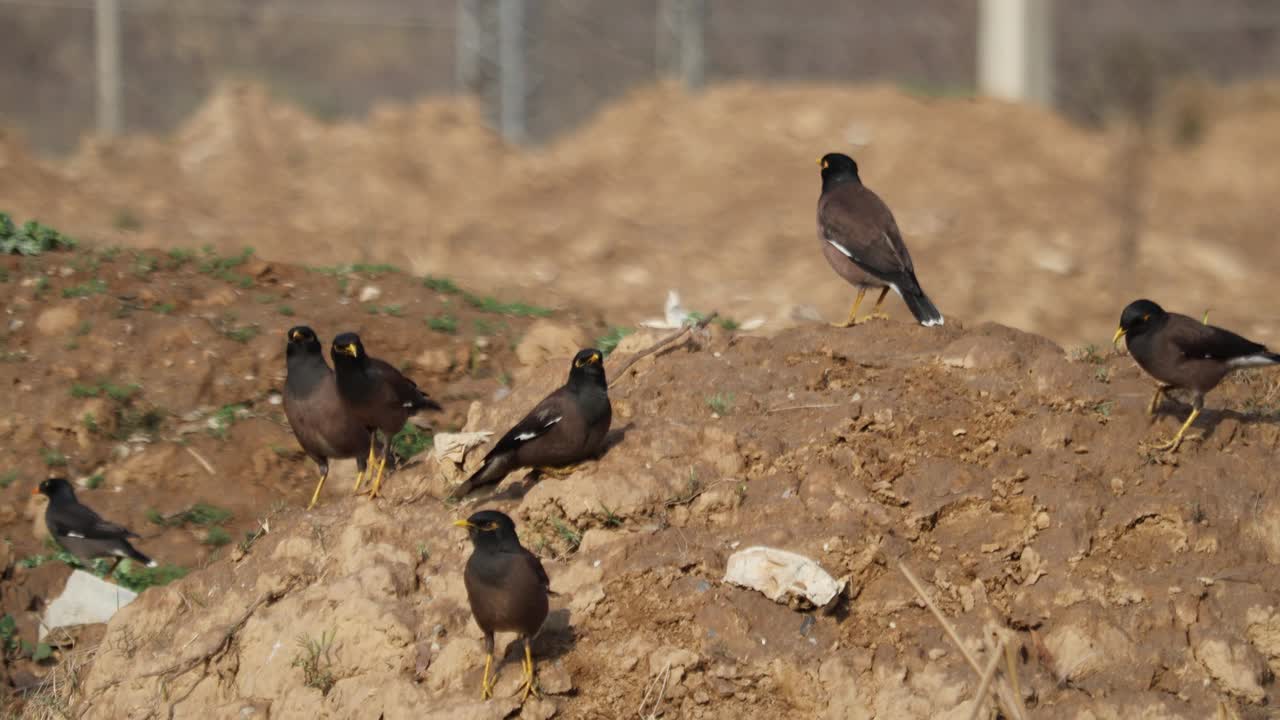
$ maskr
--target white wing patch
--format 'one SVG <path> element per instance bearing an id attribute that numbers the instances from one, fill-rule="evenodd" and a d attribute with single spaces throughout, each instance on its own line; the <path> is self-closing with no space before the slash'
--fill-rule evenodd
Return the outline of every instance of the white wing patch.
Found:
<path id="1" fill-rule="evenodd" d="M 522 433 L 513 438 L 517 441 L 526 441 L 534 438 L 544 433 L 562 419 L 562 416 L 557 416 L 546 421 L 544 425 L 537 430 Z"/>
<path id="2" fill-rule="evenodd" d="M 840 252 L 847 257 L 851 259 L 853 258 L 852 254 L 845 248 L 843 246 L 832 240 L 828 239 L 827 242 L 836 249 Z"/>
<path id="3" fill-rule="evenodd" d="M 74 538 L 84 539 L 85 536 L 81 533 L 72 531 L 67 533 L 67 537 Z"/>
<path id="4" fill-rule="evenodd" d="M 1276 361 L 1264 353 L 1259 353 L 1251 355 L 1233 358 L 1227 362 L 1228 367 L 1235 368 L 1260 367 L 1273 365 L 1277 364 Z"/>

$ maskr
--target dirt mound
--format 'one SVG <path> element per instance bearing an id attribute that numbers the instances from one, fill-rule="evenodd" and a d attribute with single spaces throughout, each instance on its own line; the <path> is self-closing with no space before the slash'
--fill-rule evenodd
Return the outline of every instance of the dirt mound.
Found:
<path id="1" fill-rule="evenodd" d="M 966 718 L 978 680 L 895 567 L 897 557 L 914 570 L 985 666 L 988 654 L 980 640 L 991 626 L 1010 629 L 1021 687 L 1037 718 L 1266 717 L 1277 698 L 1273 680 L 1280 663 L 1280 619 L 1275 610 L 1280 505 L 1267 474 L 1280 438 L 1264 375 L 1244 375 L 1222 387 L 1200 426 L 1204 438 L 1171 457 L 1140 450 L 1140 443 L 1173 431 L 1186 407 L 1169 402 L 1152 428 L 1143 415 L 1150 388 L 1127 357 L 1091 354 L 1071 359 L 1051 341 L 990 323 L 966 329 L 958 320 L 934 332 L 899 322 L 869 324 L 842 332 L 811 324 L 762 339 L 715 330 L 667 353 L 641 360 L 613 388 L 617 442 L 602 460 L 565 479 L 510 480 L 492 497 L 457 508 L 434 499 L 445 488 L 431 459 L 395 478 L 386 500 L 329 502 L 317 512 L 283 511 L 247 554 L 148 593 L 113 619 L 77 699 L 89 718 L 149 717 L 167 706 L 175 717 L 504 717 L 516 713 L 517 658 L 506 658 L 495 702 L 477 704 L 480 637 L 467 612 L 460 572 L 469 544 L 449 521 L 482 505 L 504 509 L 517 518 L 525 544 L 543 556 L 558 596 L 537 648 L 547 698 L 524 706 L 520 717 L 620 717 L 656 711 L 680 717 Z M 850 583 L 847 597 L 831 614 L 789 607 L 720 582 L 728 553 L 757 543 L 799 552 Z M 466 429 L 500 430 L 564 377 L 565 357 L 537 367 L 505 399 L 472 403 Z M 608 364 L 614 370 L 648 338 L 629 338 Z"/>
<path id="2" fill-rule="evenodd" d="M 226 86 L 172 137 L 93 142 L 64 164 L 44 164 L 8 150 L 0 154 L 0 194 L 17 214 L 38 216 L 84 236 L 137 246 L 212 245 L 229 254 L 248 244 L 268 259 L 311 258 L 318 263 L 377 261 L 459 278 L 468 283 L 604 310 L 619 324 L 651 314 L 668 288 L 679 288 L 693 307 L 769 317 L 773 331 L 791 325 L 798 305 L 816 305 L 828 317 L 842 316 L 852 292 L 829 271 L 814 248 L 813 212 L 818 182 L 811 159 L 831 149 L 848 150 L 860 161 L 865 179 L 894 207 L 928 292 L 948 315 L 1002 322 L 1070 342 L 1102 342 L 1125 302 L 1146 295 L 1191 313 L 1212 306 L 1220 320 L 1267 341 L 1280 332 L 1249 314 L 1255 298 L 1266 296 L 1280 263 L 1273 241 L 1279 180 L 1260 170 L 1280 160 L 1276 93 L 1267 86 L 1187 92 L 1147 136 L 1121 130 L 1090 134 L 1040 110 L 984 100 L 928 99 L 894 89 L 732 84 L 692 97 L 665 85 L 634 92 L 608 108 L 584 128 L 548 147 L 523 151 L 506 148 L 482 126 L 480 110 L 466 99 L 440 99 L 377 110 L 363 123 L 323 124 L 245 84 Z"/>

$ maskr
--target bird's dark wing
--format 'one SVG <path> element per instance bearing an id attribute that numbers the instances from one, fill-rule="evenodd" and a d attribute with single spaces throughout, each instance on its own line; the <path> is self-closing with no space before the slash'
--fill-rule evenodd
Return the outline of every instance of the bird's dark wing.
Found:
<path id="1" fill-rule="evenodd" d="M 1266 347 L 1225 329 L 1203 323 L 1185 315 L 1170 314 L 1166 331 L 1170 340 L 1187 358 L 1202 359 L 1228 360 L 1268 352 Z"/>
<path id="2" fill-rule="evenodd" d="M 563 418 L 566 410 L 565 404 L 571 401 L 567 389 L 562 387 L 545 398 L 519 422 L 500 438 L 488 455 L 493 456 L 508 452 L 552 430 Z"/>
<path id="3" fill-rule="evenodd" d="M 903 276 L 914 277 L 913 264 L 891 212 L 879 197 L 863 186 L 845 185 L 823 195 L 820 203 L 818 220 L 821 237 L 865 271 L 886 282 L 901 283 Z"/>
<path id="4" fill-rule="evenodd" d="M 90 508 L 75 501 L 50 508 L 47 517 L 48 522 L 54 534 L 89 539 L 119 539 L 139 536 L 124 527 L 104 519 Z"/>
<path id="5" fill-rule="evenodd" d="M 394 402 L 401 407 L 413 410 L 429 409 L 440 410 L 441 406 L 423 393 L 418 387 L 414 381 L 386 362 L 372 357 L 369 362 L 369 373 L 389 387 L 394 395 Z"/>
<path id="6" fill-rule="evenodd" d="M 539 558 L 531 552 L 523 548 L 524 550 L 523 556 L 530 569 L 539 580 L 543 588 L 549 589 L 550 585 L 550 580 Z"/>

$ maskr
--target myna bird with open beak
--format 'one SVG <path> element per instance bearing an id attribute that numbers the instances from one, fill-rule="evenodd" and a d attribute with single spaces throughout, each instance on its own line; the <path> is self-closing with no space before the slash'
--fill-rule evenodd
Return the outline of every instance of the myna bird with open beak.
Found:
<path id="1" fill-rule="evenodd" d="M 414 382 L 388 363 L 367 354 L 358 335 L 354 333 L 342 333 L 334 339 L 331 349 L 339 395 L 349 411 L 368 433 L 369 462 L 373 461 L 377 430 L 383 433 L 383 446 L 377 465 L 378 469 L 370 491 L 370 497 L 376 497 L 380 487 L 389 448 L 393 437 L 403 428 L 409 417 L 423 410 L 442 410 L 441 406 L 423 393 Z M 353 492 L 359 491 L 361 480 L 359 476 Z"/>
<path id="2" fill-rule="evenodd" d="M 503 435 L 485 457 L 480 467 L 451 494 L 458 499 L 478 487 L 498 483 L 509 473 L 519 468 L 529 467 L 554 476 L 564 476 L 572 472 L 576 464 L 599 456 L 603 450 L 611 422 L 611 405 L 609 401 L 602 352 L 596 349 L 583 349 L 573 359 L 567 382 L 538 403 L 525 417 Z"/>
<path id="3" fill-rule="evenodd" d="M 298 326 L 288 330 L 286 350 L 286 377 L 283 396 L 283 405 L 286 417 L 300 446 L 318 467 L 321 476 L 306 509 L 311 509 L 316 503 L 329 473 L 329 459 L 355 458 L 358 464 L 357 487 L 361 484 L 371 458 L 369 433 L 339 395 L 336 377 L 325 358 L 320 340 L 310 327 Z"/>
<path id="4" fill-rule="evenodd" d="M 1139 366 L 1158 383 L 1148 409 L 1149 416 L 1154 414 L 1164 393 L 1173 389 L 1188 390 L 1192 395 L 1192 412 L 1172 439 L 1156 449 L 1174 451 L 1179 447 L 1186 432 L 1201 412 L 1205 395 L 1234 370 L 1280 364 L 1280 354 L 1269 351 L 1266 347 L 1225 329 L 1213 326 L 1184 315 L 1167 312 L 1154 302 L 1142 298 L 1131 303 L 1123 310 L 1119 326 L 1113 338 L 1113 345 L 1124 337 L 1129 352 Z"/>
<path id="5" fill-rule="evenodd" d="M 835 326 L 848 327 L 857 324 L 856 313 L 868 288 L 879 288 L 880 293 L 872 313 L 863 320 L 888 317 L 879 310 L 890 289 L 901 297 L 916 320 L 923 326 L 943 325 L 945 319 L 922 289 L 917 279 L 912 261 L 892 213 L 884 202 L 861 182 L 856 162 L 845 154 L 831 153 L 820 158 L 822 186 L 817 209 L 818 238 L 825 258 L 838 275 L 857 288 L 857 294 L 846 321 Z"/>
<path id="6" fill-rule="evenodd" d="M 73 486 L 64 478 L 45 479 L 31 494 L 42 494 L 50 498 L 45 514 L 46 527 L 54 539 L 65 549 L 87 564 L 96 558 L 109 557 L 118 562 L 120 558 L 129 558 L 150 567 L 156 567 L 156 562 L 133 547 L 128 539 L 141 537 L 120 525 L 105 520 L 92 509 L 78 501 Z"/>
<path id="7" fill-rule="evenodd" d="M 495 632 L 515 632 L 524 643 L 523 673 L 524 679 L 522 700 L 537 694 L 535 671 L 531 648 L 532 640 L 546 620 L 549 609 L 549 578 L 539 559 L 520 544 L 513 520 L 502 512 L 486 510 L 472 514 L 468 519 L 455 521 L 455 525 L 467 529 L 473 545 L 473 551 L 465 566 L 464 581 L 472 614 L 484 634 L 486 657 L 481 694 L 482 699 L 491 698 L 496 675 L 492 670 Z"/>

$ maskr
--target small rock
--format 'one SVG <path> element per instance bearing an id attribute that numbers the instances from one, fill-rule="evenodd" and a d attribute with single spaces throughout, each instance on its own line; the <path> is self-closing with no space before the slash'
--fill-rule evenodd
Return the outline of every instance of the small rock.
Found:
<path id="1" fill-rule="evenodd" d="M 649 668 L 651 676 L 656 676 L 668 667 L 674 670 L 680 670 L 682 675 L 684 670 L 696 667 L 700 661 L 698 655 L 686 649 L 672 646 L 663 646 L 649 654 Z"/>
<path id="2" fill-rule="evenodd" d="M 535 698 L 525 703 L 519 716 L 523 720 L 548 720 L 556 715 L 557 711 L 557 707 L 555 703 L 549 699 L 545 698 Z"/>
<path id="3" fill-rule="evenodd" d="M 80 318 L 78 310 L 70 302 L 45 309 L 36 318 L 36 329 L 44 336 L 56 336 L 65 335 L 79 326 Z"/>
<path id="4" fill-rule="evenodd" d="M 360 289 L 358 298 L 359 302 L 364 303 L 373 302 L 377 300 L 382 296 L 382 292 L 380 288 L 374 285 L 366 285 Z"/>
<path id="5" fill-rule="evenodd" d="M 548 695 L 560 695 L 569 693 L 573 688 L 572 679 L 568 671 L 561 662 L 550 663 L 538 666 L 538 684 L 540 689 Z"/>

